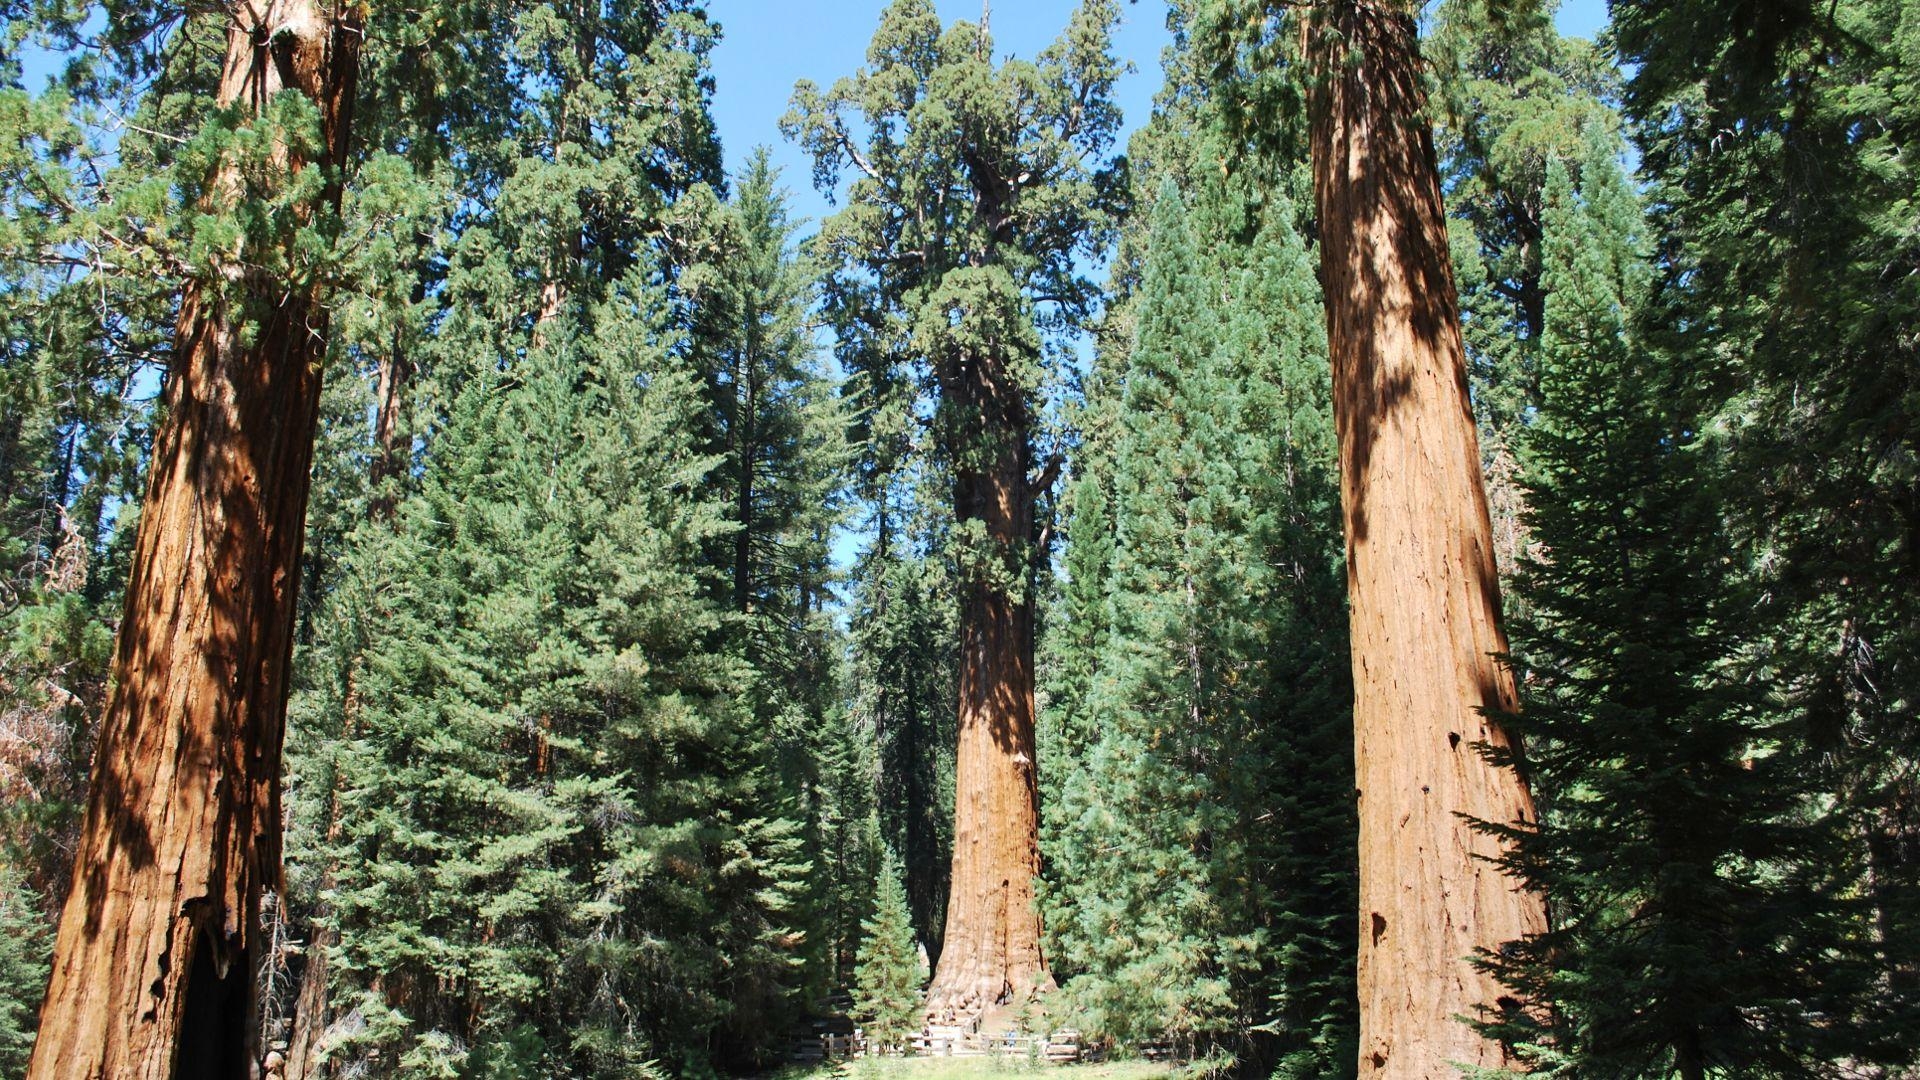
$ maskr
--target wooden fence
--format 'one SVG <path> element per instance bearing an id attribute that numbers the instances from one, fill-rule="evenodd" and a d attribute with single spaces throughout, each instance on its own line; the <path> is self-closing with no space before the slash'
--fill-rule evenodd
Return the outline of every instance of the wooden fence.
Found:
<path id="1" fill-rule="evenodd" d="M 1080 1032 L 1064 1030 L 1044 1034 L 1013 1032 L 985 1033 L 954 1027 L 930 1026 L 909 1038 L 911 1052 L 918 1055 L 962 1057 L 996 1057 L 1053 1064 L 1067 1064 L 1082 1060 L 1084 1049 Z M 843 1060 L 865 1056 L 873 1051 L 863 1033 L 857 1030 L 849 1034 L 825 1033 L 818 1036 L 818 1051 L 796 1055 L 809 1059 Z"/>

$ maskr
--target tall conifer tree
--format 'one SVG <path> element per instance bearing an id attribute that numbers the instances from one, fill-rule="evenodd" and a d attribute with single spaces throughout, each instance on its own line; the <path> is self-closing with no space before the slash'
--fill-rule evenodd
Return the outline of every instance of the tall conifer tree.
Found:
<path id="1" fill-rule="evenodd" d="M 1101 589 L 1090 632 L 1068 623 L 1054 670 L 1088 673 L 1085 701 L 1058 701 L 1085 747 L 1064 746 L 1059 801 L 1048 821 L 1048 907 L 1070 994 L 1096 1031 L 1136 1040 L 1172 1035 L 1194 1049 L 1233 1054 L 1243 1067 L 1313 1076 L 1341 1070 L 1351 1060 L 1351 954 L 1346 935 L 1351 835 L 1345 708 L 1327 382 L 1312 272 L 1290 200 L 1277 191 L 1255 202 L 1239 176 L 1230 182 L 1200 174 L 1196 210 L 1187 212 L 1170 176 L 1164 178 L 1126 320 L 1134 329 L 1110 436 L 1111 453 L 1077 478 L 1066 563 Z M 1095 603 L 1091 591 L 1065 610 L 1077 619 Z"/>
<path id="2" fill-rule="evenodd" d="M 232 1075 L 248 1068 L 259 1052 L 254 975 L 266 956 L 261 901 L 280 879 L 280 771 L 296 588 L 328 310 L 315 253 L 331 246 L 351 130 L 363 19 L 358 6 L 289 1 L 224 10 L 226 49 L 215 97 L 220 112 L 182 162 L 178 182 L 199 194 L 193 275 L 182 294 L 169 370 L 167 420 L 155 443 L 114 667 L 115 687 L 103 717 L 75 863 L 30 1077 Z"/>
<path id="3" fill-rule="evenodd" d="M 1544 799 L 1540 824 L 1492 828 L 1517 848 L 1506 864 L 1556 901 L 1553 930 L 1488 954 L 1486 964 L 1535 1007 L 1512 1010 L 1490 1029 L 1536 1048 L 1549 1072 L 1568 1075 L 1817 1076 L 1831 1068 L 1840 1046 L 1869 1057 L 1875 1052 L 1850 1025 L 1864 959 L 1847 940 L 1851 859 L 1835 816 L 1815 799 L 1822 775 L 1809 757 L 1802 711 L 1784 707 L 1752 652 L 1755 606 L 1736 578 L 1679 376 L 1643 336 L 1653 280 L 1645 223 L 1609 141 L 1596 138 L 1582 159 L 1578 192 L 1558 159 L 1549 166 L 1544 217 L 1545 332 L 1540 348 L 1541 407 L 1525 433 L 1532 507 L 1526 519 L 1544 554 L 1525 563 L 1520 588 L 1531 610 L 1515 640 L 1528 674 L 1523 712 L 1509 720 L 1529 736 L 1524 761 Z"/>
<path id="4" fill-rule="evenodd" d="M 683 270 L 676 283 L 691 311 L 695 351 L 712 405 L 712 449 L 722 460 L 712 477 L 729 503 L 733 530 L 720 545 L 736 630 L 753 673 L 743 696 L 759 723 L 774 733 L 779 776 L 806 830 L 809 848 L 817 857 L 810 883 L 810 983 L 817 994 L 836 986 L 850 963 L 877 863 L 873 830 L 872 743 L 854 736 L 841 688 L 841 640 L 831 612 L 839 582 L 829 552 L 845 506 L 843 494 L 852 456 L 843 401 L 820 367 L 809 307 L 816 294 L 817 268 L 795 248 L 789 201 L 765 147 L 752 153 L 732 199 L 712 224 L 709 253 Z"/>
<path id="5" fill-rule="evenodd" d="M 950 476 L 961 606 L 953 870 L 940 960 L 930 992 L 934 1010 L 967 1016 L 1049 985 L 1032 882 L 1039 869 L 1036 752 L 1034 741 L 1034 606 L 1036 502 L 1052 481 L 1034 455 L 1041 377 L 1040 305 L 1050 326 L 1067 325 L 1088 311 L 1094 292 L 1077 271 L 1075 257 L 1103 246 L 1110 178 L 1106 157 L 1119 116 L 1109 100 L 1119 69 L 1108 48 L 1117 8 L 1106 0 L 1082 3 L 1062 37 L 1033 61 L 994 62 L 988 27 L 962 22 L 945 29 L 928 0 L 899 0 L 884 11 L 864 70 L 825 91 L 801 82 L 784 125 L 815 156 L 817 181 L 830 188 L 843 168 L 859 171 L 846 209 L 823 226 L 822 248 L 835 265 L 830 289 L 859 296 L 839 301 L 894 321 L 891 346 L 860 358 L 878 367 L 898 362 L 909 340 L 937 391 L 936 440 Z"/>
<path id="6" fill-rule="evenodd" d="M 726 532 L 724 504 L 703 482 L 717 462 L 694 446 L 701 400 L 696 382 L 658 335 L 658 304 L 638 282 L 582 313 L 582 333 L 532 351 L 507 375 L 481 369 L 455 397 L 418 498 L 406 504 L 399 536 L 410 586 L 384 596 L 361 691 L 368 698 L 345 770 L 336 906 L 342 971 L 366 1027 L 343 1054 L 379 1053 L 405 1076 L 509 1061 L 540 1073 L 621 1071 L 661 1055 L 696 1070 L 720 1054 L 751 1062 L 796 982 L 793 923 L 804 864 L 795 826 L 782 818 L 768 739 L 733 697 L 748 672 L 726 645 L 727 612 L 701 563 L 705 548 Z"/>
<path id="7" fill-rule="evenodd" d="M 1884 980 L 1875 1018 L 1914 1055 L 1920 1022 L 1920 756 L 1920 605 L 1920 518 L 1914 514 L 1920 466 L 1920 298 L 1911 269 L 1920 258 L 1916 192 L 1920 192 L 1920 106 L 1910 88 L 1920 76 L 1920 20 L 1910 4 L 1797 0 L 1681 4 L 1635 1 L 1612 4 L 1614 42 L 1631 71 L 1624 94 L 1662 234 L 1664 325 L 1697 374 L 1686 389 L 1699 397 L 1703 435 L 1729 459 L 1721 507 L 1763 604 L 1759 612 L 1779 663 L 1774 676 L 1811 715 L 1811 734 L 1828 753 L 1831 785 L 1852 808 L 1859 844 L 1866 855 Z"/>
<path id="8" fill-rule="evenodd" d="M 1504 1050 L 1457 1019 L 1503 995 L 1499 982 L 1469 965 L 1472 951 L 1546 929 L 1545 903 L 1497 870 L 1498 844 L 1473 832 L 1468 820 L 1532 821 L 1535 813 L 1523 779 L 1484 760 L 1476 745 L 1506 746 L 1509 736 L 1484 710 L 1511 711 L 1513 679 L 1493 658 L 1505 650 L 1491 522 L 1468 389 L 1467 365 L 1417 26 L 1418 5 L 1331 0 L 1298 6 L 1239 0 L 1205 4 L 1197 32 L 1210 83 L 1225 97 L 1229 122 L 1259 145 L 1297 145 L 1303 101 L 1312 167 L 1345 520 L 1359 821 L 1359 1072 L 1366 1077 L 1426 1077 L 1457 1066 L 1499 1067 Z"/>

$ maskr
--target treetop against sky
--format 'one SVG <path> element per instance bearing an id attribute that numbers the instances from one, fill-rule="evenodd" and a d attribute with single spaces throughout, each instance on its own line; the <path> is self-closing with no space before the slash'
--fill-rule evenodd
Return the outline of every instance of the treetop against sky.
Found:
<path id="1" fill-rule="evenodd" d="M 712 0 L 708 10 L 724 31 L 711 59 L 715 86 L 712 110 L 730 175 L 740 172 L 755 146 L 767 145 L 792 195 L 795 215 L 813 222 L 831 212 L 831 204 L 809 183 L 811 164 L 803 150 L 779 137 L 778 125 L 798 79 L 810 79 L 824 87 L 863 64 L 866 46 L 886 0 Z M 1124 113 L 1119 145 L 1150 116 L 1153 96 L 1163 82 L 1160 54 L 1170 42 L 1164 0 L 1131 0 L 1113 39 L 1114 50 L 1134 68 L 1120 79 L 1114 94 Z M 996 47 L 1002 55 L 1034 56 L 1060 33 L 1074 6 L 1074 0 L 1021 0 L 992 7 L 990 16 Z M 1606 0 L 1564 0 L 1556 21 L 1563 34 L 1591 37 L 1606 24 Z M 58 74 L 58 57 L 31 48 L 25 59 L 26 83 L 32 87 Z M 939 0 L 937 7 L 944 20 L 980 18 L 982 6 L 972 0 Z"/>
<path id="2" fill-rule="evenodd" d="M 811 163 L 800 148 L 779 138 L 777 121 L 786 110 L 795 82 L 805 77 L 824 87 L 863 64 L 865 50 L 886 0 L 713 0 L 708 10 L 724 31 L 712 58 L 715 86 L 713 112 L 731 174 L 739 170 L 756 144 L 768 144 L 793 194 L 796 214 L 815 221 L 832 210 L 825 197 L 811 188 Z M 1149 117 L 1153 97 L 1163 82 L 1160 55 L 1171 39 L 1165 27 L 1166 4 L 1160 0 L 1135 0 L 1125 5 L 1113 42 L 1115 52 L 1135 69 L 1120 78 L 1114 94 L 1124 114 L 1119 145 Z M 1000 55 L 1034 56 L 1058 35 L 1074 9 L 1074 0 L 1023 0 L 992 5 L 990 14 L 995 46 Z M 1606 23 L 1606 0 L 1565 0 L 1556 19 L 1562 33 L 1591 37 Z M 936 6 L 944 20 L 979 19 L 982 6 L 977 0 L 939 0 Z"/>

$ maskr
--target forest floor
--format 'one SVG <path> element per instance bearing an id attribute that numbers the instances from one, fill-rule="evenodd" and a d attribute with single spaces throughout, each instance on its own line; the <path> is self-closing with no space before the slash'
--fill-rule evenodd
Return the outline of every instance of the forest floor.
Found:
<path id="1" fill-rule="evenodd" d="M 1047 1080 L 1160 1080 L 1175 1074 L 1175 1065 L 1140 1061 L 1123 1061 L 1052 1066 L 988 1057 L 961 1057 L 927 1056 L 903 1058 L 864 1058 L 848 1063 L 833 1062 L 789 1069 L 778 1074 L 778 1080 L 976 1080 L 1022 1074 Z"/>

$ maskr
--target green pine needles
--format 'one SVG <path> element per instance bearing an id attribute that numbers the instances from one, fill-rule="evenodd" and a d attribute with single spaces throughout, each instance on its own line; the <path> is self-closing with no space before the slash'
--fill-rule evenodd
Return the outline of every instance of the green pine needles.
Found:
<path id="1" fill-rule="evenodd" d="M 1126 312 L 1135 333 L 1118 374 L 1105 373 L 1089 409 L 1098 436 L 1072 489 L 1060 644 L 1050 655 L 1051 695 L 1058 703 L 1055 800 L 1047 818 L 1047 919 L 1077 1021 L 1093 1033 L 1130 1043 L 1171 1041 L 1189 1053 L 1225 1054 L 1243 1066 L 1317 1077 L 1349 1068 L 1352 1015 L 1348 899 L 1339 867 L 1351 865 L 1350 758 L 1334 506 L 1330 460 L 1332 434 L 1314 274 L 1288 198 L 1254 203 L 1234 184 L 1198 178 L 1194 209 L 1168 175 L 1154 200 L 1138 287 Z"/>
<path id="2" fill-rule="evenodd" d="M 1035 692 L 1037 773 L 1044 955 L 1058 992 L 1001 1015 L 1046 1015 L 1123 1055 L 1152 1044 L 1242 1076 L 1334 1080 L 1385 1067 L 1360 1061 L 1352 673 L 1332 382 L 1315 244 L 1353 223 L 1320 219 L 1311 191 L 1298 2 L 1172 0 L 1163 84 L 1147 117 L 1121 116 L 1132 6 L 1083 0 L 1056 41 L 1027 57 L 930 0 L 883 4 L 862 69 L 828 86 L 799 83 L 782 127 L 838 210 L 821 223 L 799 218 L 769 150 L 723 154 L 711 104 L 721 4 L 471 0 L 370 6 L 347 159 L 271 184 L 285 146 L 315 147 L 318 111 L 293 93 L 249 119 L 216 108 L 223 5 L 0 4 L 0 1080 L 25 1074 L 81 817 L 183 295 L 228 303 L 265 277 L 326 290 L 329 346 L 301 564 L 283 784 L 285 862 L 258 1024 L 292 1080 L 621 1080 L 766 1074 L 843 994 L 876 1051 L 903 1053 L 925 1015 L 926 963 L 946 953 L 962 689 L 981 682 L 985 601 L 1033 604 L 1035 653 L 1001 649 L 1003 704 Z M 1910 1076 L 1920 1053 L 1920 79 L 1920 5 L 1910 0 L 1612 0 L 1595 42 L 1562 36 L 1557 3 L 1449 0 L 1422 9 L 1433 127 L 1520 708 L 1507 723 L 1540 818 L 1477 824 L 1509 845 L 1504 871 L 1549 899 L 1549 929 L 1474 957 L 1512 992 L 1464 1021 L 1510 1044 L 1528 1075 L 1605 1080 Z M 220 161 L 241 171 L 216 205 L 203 192 Z M 311 208 L 337 182 L 339 213 Z"/>
<path id="3" fill-rule="evenodd" d="M 1555 901 L 1552 930 L 1483 958 L 1530 1006 L 1489 1013 L 1486 1028 L 1519 1045 L 1550 1076 L 1782 1077 L 1832 1074 L 1843 1048 L 1868 1049 L 1853 1026 L 1866 968 L 1858 945 L 1857 856 L 1825 793 L 1798 712 L 1780 699 L 1758 641 L 1753 596 L 1733 574 L 1710 483 L 1670 362 L 1643 332 L 1652 276 L 1639 204 L 1609 141 L 1595 139 L 1573 173 L 1557 158 L 1548 170 L 1544 262 L 1547 332 L 1542 343 L 1542 408 L 1524 434 L 1531 504 L 1525 521 L 1541 553 L 1525 563 L 1519 583 L 1530 614 L 1515 626 L 1514 649 L 1525 674 L 1523 710 L 1510 719 L 1528 739 L 1521 765 L 1542 793 L 1539 823 L 1483 824 L 1515 846 L 1505 867 Z"/>
<path id="4" fill-rule="evenodd" d="M 898 863 L 889 854 L 878 877 L 872 916 L 862 923 L 863 938 L 854 975 L 852 1016 L 862 1025 L 870 1049 L 883 1053 L 903 1053 L 911 1051 L 910 1037 L 919 1031 L 926 973 L 911 924 L 906 891 Z"/>
<path id="5" fill-rule="evenodd" d="M 23 1075 L 33 1043 L 39 1003 L 50 970 L 48 961 L 52 951 L 52 934 L 38 905 L 38 898 L 19 871 L 0 863 L 0 1080 L 19 1080 Z"/>

